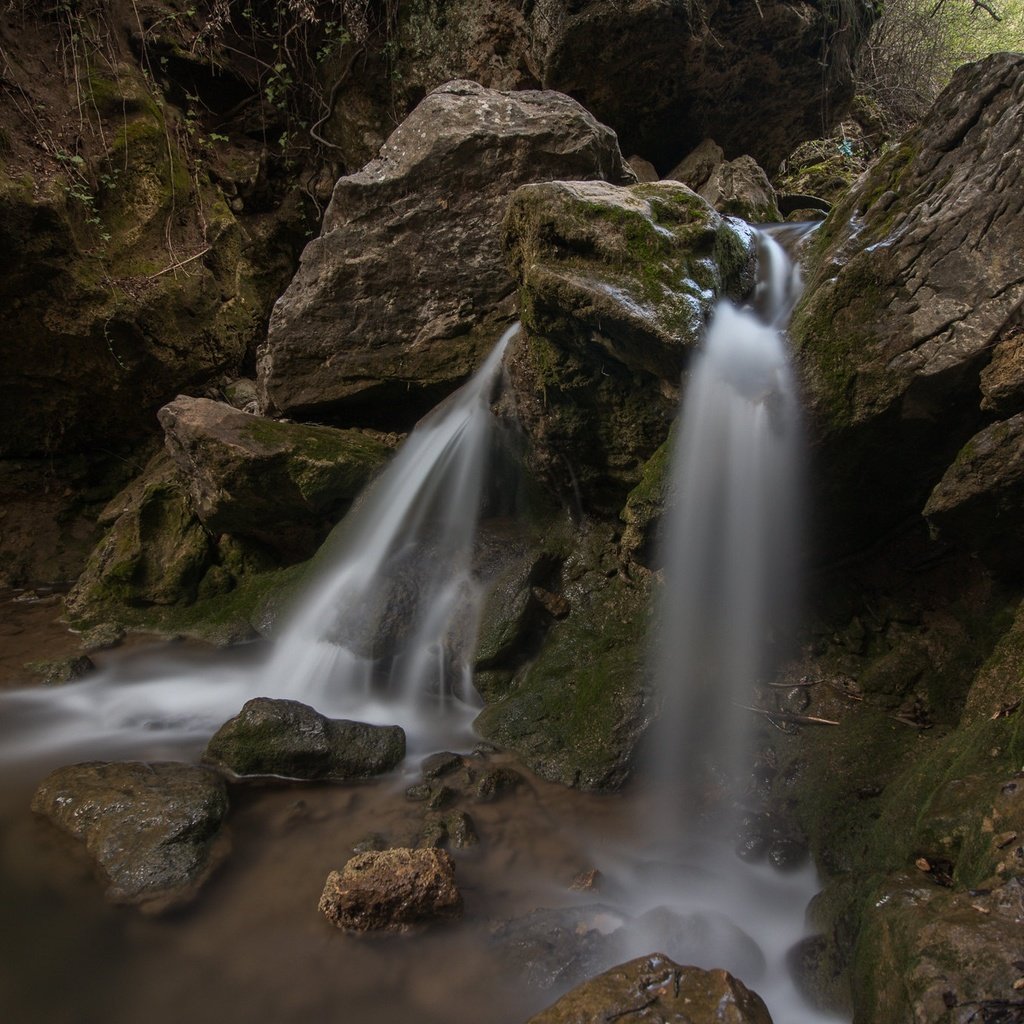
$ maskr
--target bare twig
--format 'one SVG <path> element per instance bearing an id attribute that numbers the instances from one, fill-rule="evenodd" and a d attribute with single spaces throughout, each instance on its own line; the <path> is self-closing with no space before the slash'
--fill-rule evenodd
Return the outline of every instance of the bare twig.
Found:
<path id="1" fill-rule="evenodd" d="M 740 704 L 733 704 L 737 708 L 758 714 L 771 720 L 775 720 L 798 724 L 810 724 L 838 726 L 840 722 L 815 716 L 802 715 L 768 710 Z"/>
<path id="2" fill-rule="evenodd" d="M 161 270 L 149 276 L 150 280 L 157 278 L 171 272 L 179 269 L 210 252 L 212 246 L 208 246 L 199 252 L 183 260 L 175 262 Z"/>

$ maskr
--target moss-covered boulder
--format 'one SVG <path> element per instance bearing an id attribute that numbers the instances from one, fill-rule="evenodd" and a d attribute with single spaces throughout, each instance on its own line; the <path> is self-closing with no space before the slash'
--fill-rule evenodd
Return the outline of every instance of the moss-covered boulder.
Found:
<path id="1" fill-rule="evenodd" d="M 793 318 L 792 333 L 802 372 L 816 445 L 815 481 L 832 548 L 851 548 L 922 508 L 929 493 L 961 446 L 983 425 L 979 378 L 1000 338 L 1014 331 L 1024 290 L 1020 269 L 1020 226 L 1017 212 L 1024 201 L 1024 110 L 1021 86 L 1024 56 L 999 54 L 960 69 L 921 125 L 885 154 L 864 175 L 819 231 L 811 257 L 812 269 L 804 301 Z"/>
<path id="2" fill-rule="evenodd" d="M 193 509 L 204 526 L 214 535 L 225 534 L 256 541 L 287 559 L 308 558 L 392 451 L 392 439 L 364 432 L 280 422 L 244 413 L 226 404 L 204 399 L 181 396 L 158 412 L 168 451 L 186 481 Z"/>
<path id="3" fill-rule="evenodd" d="M 228 837 L 221 827 L 229 807 L 224 781 L 215 772 L 193 765 L 175 763 L 89 762 L 56 769 L 41 782 L 32 800 L 32 810 L 50 819 L 53 824 L 84 843 L 105 885 L 105 894 L 111 902 L 135 905 L 146 911 L 160 911 L 189 902 L 229 850 Z"/>
<path id="4" fill-rule="evenodd" d="M 405 733 L 398 726 L 379 726 L 339 719 L 329 719 L 299 701 L 256 698 L 246 703 L 239 714 L 224 724 L 210 740 L 202 756 L 203 762 L 237 776 L 277 776 L 290 779 L 338 781 L 372 776 L 393 770 L 405 756 Z"/>
<path id="5" fill-rule="evenodd" d="M 545 778 L 584 789 L 614 789 L 623 783 L 631 772 L 633 752 L 648 723 L 649 710 L 645 685 L 646 639 L 649 585 L 630 583 L 617 575 L 615 547 L 606 529 L 579 538 L 577 551 L 569 557 L 556 582 L 569 607 L 567 617 L 550 622 L 538 652 L 525 651 L 526 660 L 500 663 L 503 684 L 490 694 L 493 700 L 478 716 L 475 728 L 487 739 L 516 752 L 526 765 Z"/>
<path id="6" fill-rule="evenodd" d="M 213 540 L 193 513 L 183 480 L 169 457 L 161 452 L 148 463 L 142 475 L 112 501 L 100 519 L 110 528 L 88 560 L 85 570 L 65 600 L 68 616 L 77 621 L 103 621 L 111 609 L 128 606 L 189 604 L 197 595 L 199 584 L 210 561 Z"/>
<path id="7" fill-rule="evenodd" d="M 531 437 L 530 468 L 570 505 L 581 502 L 585 510 L 616 515 L 628 490 L 639 481 L 642 466 L 665 438 L 677 405 L 680 374 L 718 296 L 743 297 L 753 284 L 753 236 L 741 222 L 724 219 L 688 187 L 673 181 L 619 188 L 602 183 L 553 182 L 522 187 L 514 195 L 504 224 L 504 242 L 510 267 L 518 283 L 523 327 L 507 358 L 516 413 Z"/>

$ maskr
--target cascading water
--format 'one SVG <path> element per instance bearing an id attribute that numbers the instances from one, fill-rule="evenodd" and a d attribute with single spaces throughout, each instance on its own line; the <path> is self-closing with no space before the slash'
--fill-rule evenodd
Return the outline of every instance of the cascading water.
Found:
<path id="1" fill-rule="evenodd" d="M 652 661 L 661 707 L 649 746 L 648 789 L 640 827 L 651 843 L 647 850 L 606 851 L 602 868 L 621 895 L 617 905 L 629 916 L 618 945 L 620 955 L 639 956 L 658 948 L 681 962 L 730 970 L 762 994 L 777 1022 L 814 1024 L 835 1019 L 807 1005 L 795 989 L 786 962 L 786 951 L 806 934 L 803 910 L 818 888 L 812 866 L 782 874 L 766 865 L 745 863 L 734 854 L 731 834 L 744 764 L 750 766 L 754 687 L 771 666 L 771 653 L 789 622 L 795 600 L 800 418 L 782 332 L 801 291 L 800 271 L 769 230 L 758 231 L 758 281 L 751 305 L 741 309 L 723 300 L 713 314 L 703 348 L 692 364 L 673 452 L 669 504 L 662 530 L 661 554 L 664 582 L 654 635 Z M 773 229 L 798 241 L 806 226 Z"/>
<path id="2" fill-rule="evenodd" d="M 785 631 L 794 599 L 798 474 L 799 414 L 782 331 L 800 292 L 800 272 L 774 237 L 758 232 L 758 281 L 752 306 L 741 309 L 724 300 L 714 311 L 702 352 L 696 357 L 688 380 L 670 474 L 669 500 L 661 541 L 664 581 L 655 646 L 654 673 L 662 708 L 653 745 L 657 781 L 684 801 L 698 798 L 710 766 L 714 766 L 717 788 L 733 789 L 748 749 L 749 704 L 754 685 L 764 671 L 771 639 Z M 682 822 L 669 813 L 662 821 L 676 831 Z"/>
<path id="3" fill-rule="evenodd" d="M 199 671 L 187 657 L 169 653 L 163 662 L 127 663 L 60 690 L 25 690 L 3 695 L 1 759 L 40 758 L 59 761 L 75 750 L 106 755 L 167 756 L 197 748 L 248 699 L 256 696 L 287 697 L 311 704 L 324 714 L 405 726 L 411 752 L 439 743 L 471 740 L 470 722 L 478 709 L 470 668 L 482 590 L 470 568 L 496 423 L 489 406 L 506 346 L 519 325 L 507 330 L 476 375 L 419 423 L 392 461 L 321 551 L 316 581 L 296 609 L 265 666 L 204 663 Z M 449 712 L 431 716 L 431 707 Z"/>

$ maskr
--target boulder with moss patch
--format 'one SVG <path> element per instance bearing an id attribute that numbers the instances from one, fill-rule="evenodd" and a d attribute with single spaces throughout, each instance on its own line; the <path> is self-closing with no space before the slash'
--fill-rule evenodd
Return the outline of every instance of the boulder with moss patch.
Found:
<path id="1" fill-rule="evenodd" d="M 811 253 L 812 270 L 805 299 L 794 316 L 792 331 L 808 399 L 817 451 L 815 479 L 833 548 L 851 548 L 922 508 L 929 492 L 964 442 L 981 427 L 979 378 L 1001 336 L 1012 332 L 1024 294 L 1019 254 L 1019 211 L 1024 202 L 1024 90 L 1024 55 L 998 54 L 959 70 L 921 125 L 871 167 L 821 229 Z"/>
<path id="2" fill-rule="evenodd" d="M 519 284 L 523 331 L 513 342 L 508 357 L 515 411 L 533 441 L 527 458 L 534 472 L 570 505 L 581 501 L 585 509 L 615 515 L 629 489 L 638 483 L 643 465 L 665 438 L 677 405 L 680 375 L 718 296 L 743 297 L 753 285 L 754 249 L 752 232 L 740 222 L 719 216 L 708 203 L 682 183 L 667 181 L 621 188 L 602 183 L 557 182 L 524 186 L 515 193 L 505 221 L 504 234 L 509 263 Z"/>
<path id="3" fill-rule="evenodd" d="M 388 440 L 363 431 L 285 423 L 248 414 L 226 404 L 205 399 L 181 396 L 158 412 L 168 452 L 185 477 L 194 512 L 211 533 L 252 539 L 292 560 L 310 556 L 393 449 Z"/>
<path id="4" fill-rule="evenodd" d="M 299 701 L 255 697 L 246 703 L 239 714 L 224 724 L 210 740 L 203 754 L 204 763 L 226 770 L 235 776 L 277 776 L 292 779 L 317 780 L 340 780 L 369 777 L 393 770 L 405 756 L 405 733 L 399 726 L 379 726 L 339 719 L 329 719 Z"/>

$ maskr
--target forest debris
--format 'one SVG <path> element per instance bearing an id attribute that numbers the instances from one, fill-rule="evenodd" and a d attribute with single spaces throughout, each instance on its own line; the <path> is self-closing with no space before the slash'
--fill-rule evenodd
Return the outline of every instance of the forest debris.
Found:
<path id="1" fill-rule="evenodd" d="M 1005 703 L 995 712 L 991 716 L 991 720 L 995 720 L 1010 716 L 1016 712 L 1024 701 L 1023 697 L 1011 702 Z"/>
<path id="2" fill-rule="evenodd" d="M 816 724 L 834 726 L 839 726 L 839 721 L 813 716 L 768 710 L 740 704 L 734 704 L 738 708 L 755 713 L 773 720 L 796 724 Z"/>

